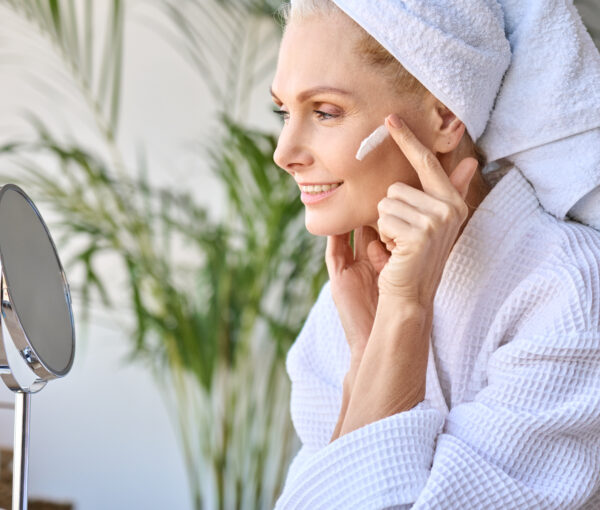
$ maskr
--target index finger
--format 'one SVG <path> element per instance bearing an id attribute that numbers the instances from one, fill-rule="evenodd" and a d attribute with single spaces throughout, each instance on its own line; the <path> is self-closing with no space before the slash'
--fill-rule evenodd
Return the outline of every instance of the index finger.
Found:
<path id="1" fill-rule="evenodd" d="M 390 134 L 417 173 L 423 187 L 423 191 L 437 198 L 447 200 L 452 199 L 456 199 L 457 192 L 441 164 L 435 155 L 419 141 L 417 137 L 397 115 L 395 114 L 386 117 L 385 122 Z"/>

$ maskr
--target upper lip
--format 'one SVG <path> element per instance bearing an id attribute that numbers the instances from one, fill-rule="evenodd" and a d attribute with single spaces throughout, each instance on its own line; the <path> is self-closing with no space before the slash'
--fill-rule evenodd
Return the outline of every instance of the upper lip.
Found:
<path id="1" fill-rule="evenodd" d="M 300 186 L 319 185 L 325 185 L 338 184 L 342 184 L 342 182 L 319 182 L 321 183 L 313 182 L 298 182 L 296 183 Z"/>

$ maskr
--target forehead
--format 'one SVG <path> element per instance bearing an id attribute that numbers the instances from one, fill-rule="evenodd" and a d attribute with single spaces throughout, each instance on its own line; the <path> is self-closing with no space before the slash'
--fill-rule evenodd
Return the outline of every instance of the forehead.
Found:
<path id="1" fill-rule="evenodd" d="M 340 15 L 314 16 L 306 20 L 292 22 L 287 28 L 281 43 L 276 74 L 272 84 L 275 93 L 293 92 L 306 88 L 320 86 L 324 84 L 335 87 L 344 88 L 354 85 L 360 86 L 361 79 L 367 76 L 364 62 L 356 51 L 356 45 L 358 32 L 351 22 Z"/>

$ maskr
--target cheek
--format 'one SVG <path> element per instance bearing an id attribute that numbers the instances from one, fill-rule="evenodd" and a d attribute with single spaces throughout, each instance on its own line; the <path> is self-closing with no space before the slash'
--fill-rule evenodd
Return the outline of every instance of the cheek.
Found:
<path id="1" fill-rule="evenodd" d="M 384 197 L 387 193 L 387 188 L 392 184 L 396 182 L 402 182 L 420 190 L 420 181 L 416 172 L 412 167 L 400 149 L 392 139 L 388 137 L 381 146 L 375 149 L 374 153 L 370 154 L 373 158 L 372 166 L 376 168 L 376 180 L 381 188 L 384 188 Z"/>
<path id="2" fill-rule="evenodd" d="M 360 140 L 356 141 L 356 135 L 346 134 L 341 130 L 335 136 L 323 137 L 321 142 L 317 150 L 323 165 L 329 172 L 333 173 L 341 179 L 346 180 L 356 175 L 360 168 L 360 162 L 354 158 L 360 144 Z"/>
<path id="3" fill-rule="evenodd" d="M 356 160 L 355 155 L 362 139 L 355 141 L 352 137 L 334 139 L 329 139 L 327 144 L 321 147 L 321 162 L 331 176 L 344 181 L 344 185 L 339 196 L 330 202 L 318 207 L 306 207 L 306 229 L 314 235 L 327 235 L 342 234 L 364 225 L 374 225 L 378 218 L 377 203 L 387 195 L 387 190 L 392 183 L 400 181 L 416 187 L 420 186 L 417 175 L 394 142 L 388 138 L 362 161 Z"/>
<path id="4" fill-rule="evenodd" d="M 344 171 L 353 193 L 359 193 L 365 201 L 376 203 L 387 195 L 387 190 L 391 184 L 400 181 L 415 187 L 419 186 L 418 176 L 407 160 L 392 139 L 389 138 L 367 155 L 363 161 L 355 159 L 355 152 L 347 159 Z"/>

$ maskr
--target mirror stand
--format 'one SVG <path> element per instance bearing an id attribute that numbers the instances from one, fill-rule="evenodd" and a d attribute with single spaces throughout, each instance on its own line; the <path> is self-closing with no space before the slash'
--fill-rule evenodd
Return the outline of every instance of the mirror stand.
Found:
<path id="1" fill-rule="evenodd" d="M 27 509 L 28 456 L 29 444 L 31 393 L 20 390 L 15 393 L 15 403 L 13 461 L 13 478 L 12 483 L 13 499 L 12 510 Z"/>
<path id="2" fill-rule="evenodd" d="M 27 510 L 28 464 L 30 431 L 31 395 L 38 392 L 46 385 L 46 381 L 36 376 L 28 367 L 33 361 L 27 349 L 19 351 L 6 340 L 10 337 L 7 324 L 10 318 L 6 311 L 12 309 L 1 264 L 0 265 L 0 294 L 2 298 L 0 305 L 1 314 L 0 319 L 0 377 L 8 388 L 14 393 L 14 417 L 12 485 L 12 510 Z"/>
<path id="3" fill-rule="evenodd" d="M 14 392 L 14 418 L 12 484 L 12 510 L 27 510 L 28 465 L 30 430 L 31 402 L 31 395 L 42 389 L 45 385 L 45 381 L 37 379 L 27 387 L 21 382 L 17 382 L 8 360 L 7 346 L 5 342 L 6 333 L 0 329 L 0 374 L 7 387 Z M 0 328 L 3 320 L 0 316 Z"/>

